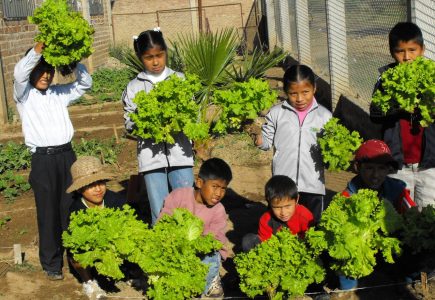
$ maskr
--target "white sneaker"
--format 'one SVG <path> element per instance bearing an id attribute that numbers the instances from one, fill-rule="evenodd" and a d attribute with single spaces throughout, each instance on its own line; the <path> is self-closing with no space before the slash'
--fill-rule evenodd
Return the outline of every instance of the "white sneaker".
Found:
<path id="1" fill-rule="evenodd" d="M 104 290 L 100 288 L 96 280 L 90 280 L 86 282 L 85 282 L 82 284 L 83 288 L 83 293 L 88 296 L 88 298 L 92 300 L 95 299 L 104 299 L 106 296 L 106 294 Z"/>
<path id="2" fill-rule="evenodd" d="M 213 299 L 223 299 L 224 295 L 223 286 L 222 288 L 221 280 L 219 275 L 217 275 L 213 280 L 208 290 L 205 294 L 203 294 L 201 298 L 204 299 L 212 298 Z"/>

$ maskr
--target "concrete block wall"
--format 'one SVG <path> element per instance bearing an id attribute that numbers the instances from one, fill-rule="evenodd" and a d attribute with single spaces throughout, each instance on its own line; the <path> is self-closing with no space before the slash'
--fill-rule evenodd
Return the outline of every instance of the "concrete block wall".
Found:
<path id="1" fill-rule="evenodd" d="M 135 0 L 116 0 L 112 8 L 112 16 L 114 32 L 114 44 L 126 44 L 132 47 L 132 36 L 137 35 L 141 32 L 159 26 L 164 34 L 166 40 L 175 39 L 179 33 L 198 32 L 198 16 L 197 12 L 198 0 L 149 0 L 145 1 Z M 254 0 L 209 0 L 207 1 L 202 1 L 203 11 L 203 18 L 207 18 L 213 31 L 227 26 L 240 29 L 245 26 Z M 205 22 L 203 22 L 203 29 L 207 28 Z"/>

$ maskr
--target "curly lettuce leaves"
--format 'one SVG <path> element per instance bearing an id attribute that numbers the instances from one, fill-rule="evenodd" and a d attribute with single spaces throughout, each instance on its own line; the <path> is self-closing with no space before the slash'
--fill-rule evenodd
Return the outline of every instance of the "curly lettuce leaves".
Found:
<path id="1" fill-rule="evenodd" d="M 420 253 L 424 251 L 435 251 L 435 207 L 430 205 L 422 208 L 421 212 L 419 212 L 417 207 L 413 207 L 406 211 L 404 215 L 404 222 L 403 231 L 400 233 L 404 243 L 412 249 L 413 253 Z"/>
<path id="2" fill-rule="evenodd" d="M 338 271 L 348 277 L 359 278 L 366 276 L 372 273 L 376 264 L 376 254 L 380 252 L 387 263 L 394 263 L 394 256 L 401 254 L 400 241 L 391 234 L 402 228 L 403 224 L 402 218 L 395 210 L 390 202 L 379 199 L 375 190 L 362 189 L 348 198 L 340 194 L 335 195 L 329 206 L 322 214 L 318 230 L 311 229 L 306 233 L 306 238 L 312 249 L 318 254 L 325 249 L 334 260 L 331 269 Z"/>
<path id="3" fill-rule="evenodd" d="M 352 159 L 355 151 L 359 148 L 363 140 L 360 136 L 358 132 L 354 131 L 351 134 L 346 127 L 340 124 L 338 118 L 332 118 L 324 125 L 324 129 L 322 135 L 318 139 L 322 154 L 323 161 L 327 167 L 328 170 L 335 171 L 345 170 L 349 168 Z"/>
<path id="4" fill-rule="evenodd" d="M 282 299 L 286 295 L 303 295 L 308 285 L 314 282 L 320 283 L 324 278 L 325 272 L 319 263 L 317 256 L 307 249 L 305 243 L 287 229 L 283 229 L 266 241 L 246 253 L 238 254 L 235 259 L 236 267 L 238 273 L 240 277 L 240 289 L 247 295 L 252 298 L 266 292 L 270 299 Z"/>
<path id="5" fill-rule="evenodd" d="M 402 63 L 393 68 L 390 68 L 381 75 L 382 89 L 376 91 L 372 98 L 372 102 L 377 106 L 386 114 L 391 108 L 397 106 L 410 113 L 414 113 L 419 112 L 421 116 L 420 125 L 426 127 L 434 122 L 435 110 L 435 62 L 429 59 L 422 57 L 417 57 L 414 61 L 410 62 Z"/>
<path id="6" fill-rule="evenodd" d="M 137 127 L 132 131 L 134 135 L 147 139 L 153 139 L 155 143 L 166 142 L 171 144 L 175 144 L 174 135 L 183 132 L 190 140 L 201 140 L 209 137 L 209 124 L 200 121 L 200 106 L 195 100 L 195 95 L 201 88 L 201 84 L 197 76 L 186 74 L 186 78 L 181 78 L 174 74 L 169 79 L 160 82 L 149 92 L 142 91 L 138 92 L 133 100 L 137 105 L 137 110 L 129 115 L 131 119 Z"/>
<path id="7" fill-rule="evenodd" d="M 28 17 L 30 23 L 37 25 L 39 32 L 35 38 L 35 41 L 44 43 L 45 45 L 43 52 L 44 59 L 51 65 L 55 67 L 59 67 L 69 65 L 73 63 L 78 62 L 83 58 L 87 57 L 93 53 L 93 36 L 94 30 L 86 20 L 82 17 L 80 13 L 71 10 L 68 5 L 66 0 L 45 0 L 40 7 L 36 8 L 33 15 Z"/>

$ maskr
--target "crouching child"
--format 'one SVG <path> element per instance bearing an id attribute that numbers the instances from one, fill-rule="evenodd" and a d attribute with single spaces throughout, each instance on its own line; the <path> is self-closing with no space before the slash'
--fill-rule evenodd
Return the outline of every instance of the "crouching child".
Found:
<path id="1" fill-rule="evenodd" d="M 103 170 L 103 166 L 98 158 L 90 156 L 81 156 L 75 161 L 71 167 L 72 182 L 71 186 L 67 189 L 67 193 L 73 193 L 73 202 L 70 208 L 70 213 L 90 208 L 121 208 L 125 201 L 120 195 L 107 189 L 106 182 L 114 178 L 114 175 Z M 77 272 L 82 282 L 83 289 L 83 293 L 91 299 L 100 299 L 105 297 L 106 293 L 99 285 L 94 276 L 95 272 L 92 268 L 84 268 L 78 262 L 73 259 L 72 255 L 68 252 L 68 260 L 73 269 Z"/>
<path id="2" fill-rule="evenodd" d="M 203 234 L 206 235 L 210 233 L 219 241 L 222 243 L 223 247 L 217 252 L 207 255 L 203 260 L 204 263 L 209 265 L 209 271 L 206 280 L 206 286 L 202 296 L 218 298 L 224 295 L 219 274 L 219 270 L 221 263 L 221 259 L 225 260 L 228 256 L 228 240 L 226 236 L 227 228 L 227 215 L 224 207 L 220 202 L 225 195 L 227 187 L 232 179 L 232 173 L 230 168 L 226 162 L 218 158 L 211 158 L 203 163 L 195 180 L 195 186 L 175 189 L 166 198 L 160 214 L 159 219 L 166 214 L 172 215 L 173 211 L 177 208 L 183 208 L 187 209 L 193 214 L 202 220 L 204 224 Z"/>
<path id="3" fill-rule="evenodd" d="M 298 204 L 299 196 L 296 184 L 292 179 L 284 175 L 275 175 L 266 183 L 265 190 L 265 195 L 269 208 L 261 217 L 259 221 L 258 234 L 249 233 L 242 238 L 242 247 L 243 251 L 248 251 L 260 243 L 268 239 L 283 227 L 287 227 L 292 233 L 300 237 L 304 237 L 305 232 L 313 225 L 314 219 L 313 215 L 305 206 Z"/>

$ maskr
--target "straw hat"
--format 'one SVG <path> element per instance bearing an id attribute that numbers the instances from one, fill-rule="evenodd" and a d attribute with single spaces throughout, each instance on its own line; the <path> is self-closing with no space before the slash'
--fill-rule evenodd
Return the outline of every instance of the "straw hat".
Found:
<path id="1" fill-rule="evenodd" d="M 71 172 L 73 181 L 70 187 L 65 192 L 70 193 L 90 184 L 97 181 L 104 180 L 109 180 L 114 178 L 114 174 L 105 172 L 103 169 L 103 166 L 98 158 L 91 156 L 81 156 L 75 161 L 71 167 Z"/>

